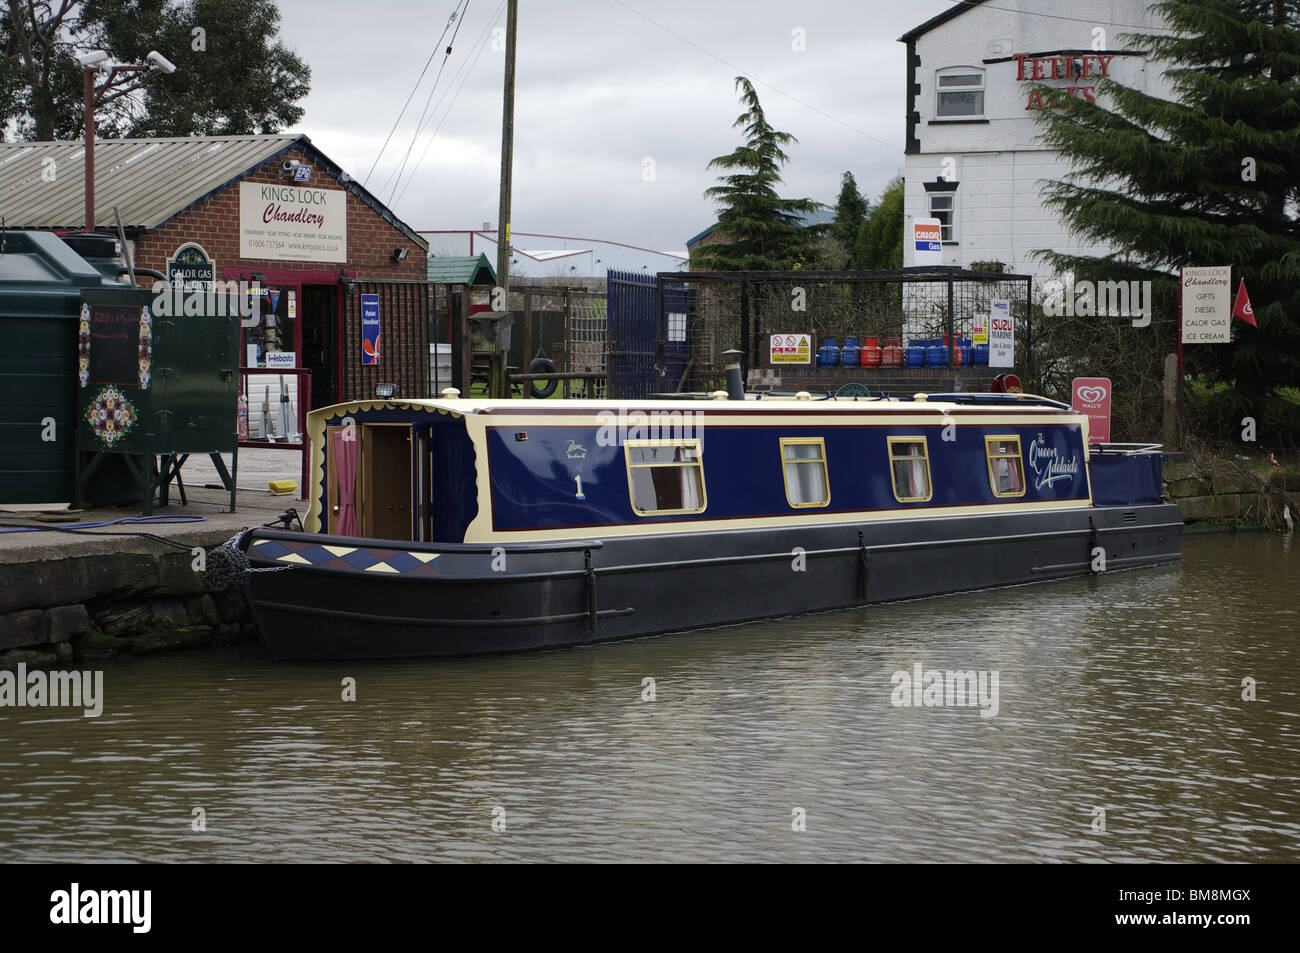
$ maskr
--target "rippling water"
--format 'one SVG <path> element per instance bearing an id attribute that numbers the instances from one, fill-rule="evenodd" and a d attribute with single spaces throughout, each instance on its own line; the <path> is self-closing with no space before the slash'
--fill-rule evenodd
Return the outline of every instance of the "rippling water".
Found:
<path id="1" fill-rule="evenodd" d="M 1296 547 L 1277 535 L 1188 536 L 1182 565 L 571 650 L 484 659 L 328 665 L 272 664 L 258 645 L 104 663 L 105 709 L 97 720 L 63 709 L 0 709 L 0 861 L 465 860 L 1300 861 L 1300 617 Z M 922 668 L 998 671 L 999 711 L 993 718 L 972 707 L 895 707 L 891 675 Z M 1257 680 L 1257 702 L 1241 700 L 1245 677 Z M 340 700 L 345 677 L 356 679 L 356 701 Z M 655 701 L 642 701 L 645 678 L 654 678 Z M 205 811 L 206 831 L 193 831 L 195 808 Z"/>

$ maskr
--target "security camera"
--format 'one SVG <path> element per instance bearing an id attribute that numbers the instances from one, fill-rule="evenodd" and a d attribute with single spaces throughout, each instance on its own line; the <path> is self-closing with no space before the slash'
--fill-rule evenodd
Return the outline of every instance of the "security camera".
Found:
<path id="1" fill-rule="evenodd" d="M 75 57 L 77 63 L 84 68 L 95 66 L 109 59 L 109 53 L 97 50 L 81 54 Z"/>
<path id="2" fill-rule="evenodd" d="M 167 74 L 176 73 L 177 67 L 162 55 L 156 51 L 151 51 L 146 55 L 146 60 L 151 64 L 153 68 Z"/>
<path id="3" fill-rule="evenodd" d="M 294 159 L 289 160 L 285 160 L 282 167 L 286 171 L 290 171 L 296 169 L 301 165 L 300 160 Z"/>

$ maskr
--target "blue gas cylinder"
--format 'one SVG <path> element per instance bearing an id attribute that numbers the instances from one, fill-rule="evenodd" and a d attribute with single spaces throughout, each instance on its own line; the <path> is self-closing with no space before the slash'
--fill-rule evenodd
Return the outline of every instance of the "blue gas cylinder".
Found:
<path id="1" fill-rule="evenodd" d="M 926 350 L 926 365 L 938 367 L 947 366 L 948 362 L 948 352 L 947 347 L 943 345 L 942 339 L 931 339 Z"/>
<path id="2" fill-rule="evenodd" d="M 988 365 L 989 359 L 989 346 L 986 344 L 977 344 L 972 346 L 972 364 L 979 365 Z"/>
<path id="3" fill-rule="evenodd" d="M 818 351 L 818 367 L 839 367 L 841 355 L 840 349 L 837 345 L 835 338 L 824 338 L 821 346 Z"/>
<path id="4" fill-rule="evenodd" d="M 905 351 L 905 365 L 909 367 L 919 367 L 923 366 L 925 358 L 925 351 L 924 342 L 919 339 L 912 339 Z"/>
<path id="5" fill-rule="evenodd" d="M 844 367 L 855 367 L 859 365 L 860 355 L 860 349 L 857 337 L 847 337 L 844 345 L 841 349 L 841 362 Z"/>

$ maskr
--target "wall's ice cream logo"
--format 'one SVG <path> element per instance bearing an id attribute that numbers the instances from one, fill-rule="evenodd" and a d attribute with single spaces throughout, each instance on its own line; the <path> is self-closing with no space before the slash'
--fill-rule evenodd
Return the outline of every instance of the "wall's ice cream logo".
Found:
<path id="1" fill-rule="evenodd" d="M 1110 423 L 1112 394 L 1111 381 L 1106 378 L 1076 378 L 1072 383 L 1072 408 L 1077 412 L 1087 414 L 1089 418 L 1089 443 L 1108 443 L 1110 439 Z"/>

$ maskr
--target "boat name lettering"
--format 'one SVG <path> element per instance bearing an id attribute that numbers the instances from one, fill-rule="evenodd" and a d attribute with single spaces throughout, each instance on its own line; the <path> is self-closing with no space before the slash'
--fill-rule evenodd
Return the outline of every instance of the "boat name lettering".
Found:
<path id="1" fill-rule="evenodd" d="M 1057 447 L 1046 446 L 1043 434 L 1039 433 L 1029 447 L 1029 457 L 1030 465 L 1035 477 L 1035 490 L 1051 486 L 1056 482 L 1063 479 L 1073 480 L 1079 471 L 1079 463 L 1077 454 L 1072 455 L 1067 459 L 1063 458 Z"/>

